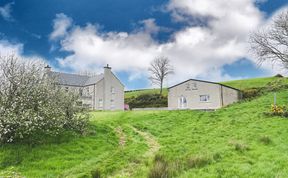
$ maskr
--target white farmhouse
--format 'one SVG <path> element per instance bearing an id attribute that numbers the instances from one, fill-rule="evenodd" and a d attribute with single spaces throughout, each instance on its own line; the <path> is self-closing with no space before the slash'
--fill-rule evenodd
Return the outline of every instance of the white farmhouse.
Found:
<path id="1" fill-rule="evenodd" d="M 93 76 L 76 74 L 72 74 L 57 72 L 52 71 L 50 66 L 45 67 L 46 72 L 52 77 L 56 79 L 58 85 L 59 85 L 67 91 L 71 91 L 78 92 L 80 96 L 79 104 L 94 110 L 124 110 L 124 86 L 116 76 L 112 73 L 111 68 L 107 65 L 104 69 L 104 74 L 96 75 Z"/>
<path id="2" fill-rule="evenodd" d="M 241 99 L 242 95 L 240 90 L 218 83 L 200 80 L 190 79 L 188 80 L 173 86 L 169 88 L 168 97 L 168 109 L 191 109 L 208 110 L 212 109 L 212 110 L 220 108 L 228 105 L 238 101 Z"/>

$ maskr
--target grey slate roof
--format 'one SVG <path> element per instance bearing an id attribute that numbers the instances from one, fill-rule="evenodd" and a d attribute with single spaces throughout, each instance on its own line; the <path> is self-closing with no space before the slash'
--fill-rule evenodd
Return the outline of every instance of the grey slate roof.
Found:
<path id="1" fill-rule="evenodd" d="M 101 80 L 102 78 L 103 80 L 104 75 L 102 74 L 90 77 L 90 76 L 76 74 L 72 74 L 57 72 L 50 72 L 49 75 L 54 78 L 55 78 L 58 83 L 58 84 L 62 85 L 77 86 L 86 86 L 90 85 L 95 84 Z"/>

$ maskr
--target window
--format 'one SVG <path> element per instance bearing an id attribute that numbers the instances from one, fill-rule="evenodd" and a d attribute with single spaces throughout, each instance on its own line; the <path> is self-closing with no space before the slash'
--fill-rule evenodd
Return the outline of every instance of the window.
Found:
<path id="1" fill-rule="evenodd" d="M 113 87 L 111 87 L 111 94 L 115 94 L 115 88 Z"/>
<path id="2" fill-rule="evenodd" d="M 81 87 L 79 90 L 79 95 L 82 96 L 83 96 L 83 89 Z"/>
<path id="3" fill-rule="evenodd" d="M 184 90 L 188 91 L 191 91 L 191 88 L 190 83 L 187 83 L 186 85 L 186 89 Z"/>
<path id="4" fill-rule="evenodd" d="M 99 99 L 99 106 L 100 108 L 103 107 L 103 99 Z"/>
<path id="5" fill-rule="evenodd" d="M 89 95 L 90 91 L 89 92 L 89 87 L 86 88 L 87 95 Z"/>
<path id="6" fill-rule="evenodd" d="M 185 88 L 186 91 L 197 90 L 197 84 L 195 83 L 187 83 L 186 86 L 186 90 Z"/>
<path id="7" fill-rule="evenodd" d="M 200 101 L 203 102 L 208 102 L 210 100 L 210 96 L 208 95 L 200 95 Z"/>
<path id="8" fill-rule="evenodd" d="M 114 99 L 111 99 L 111 109 L 114 109 L 115 108 L 115 104 Z"/>
<path id="9" fill-rule="evenodd" d="M 191 87 L 193 91 L 194 90 L 197 90 L 197 83 L 192 83 Z"/>

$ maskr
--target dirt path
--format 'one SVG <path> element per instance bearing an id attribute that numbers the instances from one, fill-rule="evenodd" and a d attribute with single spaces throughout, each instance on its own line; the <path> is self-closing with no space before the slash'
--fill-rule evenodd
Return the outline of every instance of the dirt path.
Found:
<path id="1" fill-rule="evenodd" d="M 144 132 L 139 130 L 134 127 L 130 126 L 130 129 L 131 127 L 133 131 L 137 133 L 144 138 L 149 148 L 148 151 L 147 150 L 143 156 L 148 158 L 153 157 L 157 153 L 160 148 L 160 144 L 158 142 L 154 137 L 154 136 L 147 132 Z"/>
<path id="2" fill-rule="evenodd" d="M 124 133 L 122 128 L 120 126 L 116 128 L 115 127 L 115 131 L 119 138 L 119 145 L 120 147 L 124 147 L 126 142 L 126 137 L 125 133 Z"/>
<path id="3" fill-rule="evenodd" d="M 136 128 L 132 126 L 129 126 L 131 129 L 142 137 L 143 137 L 147 144 L 149 148 L 146 152 L 142 155 L 144 160 L 146 160 L 153 159 L 155 154 L 157 153 L 160 148 L 160 144 L 157 141 L 154 136 L 147 132 L 141 131 Z M 129 163 L 126 167 L 118 172 L 112 176 L 109 177 L 113 178 L 132 177 L 132 176 L 137 170 L 141 165 L 145 165 L 143 160 L 138 163 L 133 162 Z"/>

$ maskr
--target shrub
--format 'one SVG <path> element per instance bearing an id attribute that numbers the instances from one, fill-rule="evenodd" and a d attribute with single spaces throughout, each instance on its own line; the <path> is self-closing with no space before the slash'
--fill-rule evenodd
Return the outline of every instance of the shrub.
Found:
<path id="1" fill-rule="evenodd" d="M 130 109 L 135 108 L 142 108 L 159 107 L 167 107 L 168 103 L 168 101 L 167 97 L 165 97 L 159 94 L 143 94 L 136 97 L 127 98 L 125 102 L 125 103 L 129 104 Z"/>
<path id="2" fill-rule="evenodd" d="M 280 116 L 284 114 L 284 108 L 286 108 L 278 105 L 276 105 L 272 104 L 271 107 L 271 113 L 274 115 L 280 115 Z"/>
<path id="3" fill-rule="evenodd" d="M 246 89 L 242 91 L 243 97 L 243 99 L 249 99 L 257 97 L 261 95 L 262 93 L 262 89 L 260 88 L 249 88 L 251 89 Z"/>
<path id="4" fill-rule="evenodd" d="M 82 112 L 78 112 L 80 108 L 76 107 L 76 101 L 78 100 L 78 96 L 73 93 L 69 93 L 63 90 L 56 85 L 54 80 L 47 75 L 44 70 L 44 65 L 38 62 L 32 61 L 26 61 L 20 60 L 14 56 L 9 56 L 0 58 L 0 138 L 0 142 L 5 143 L 24 141 L 34 142 L 37 138 L 48 136 L 56 136 L 66 131 L 72 131 L 80 133 L 84 132 L 88 122 L 87 116 L 88 115 Z"/>
<path id="5" fill-rule="evenodd" d="M 284 76 L 280 74 L 277 74 L 273 77 L 281 78 L 285 77 Z"/>

